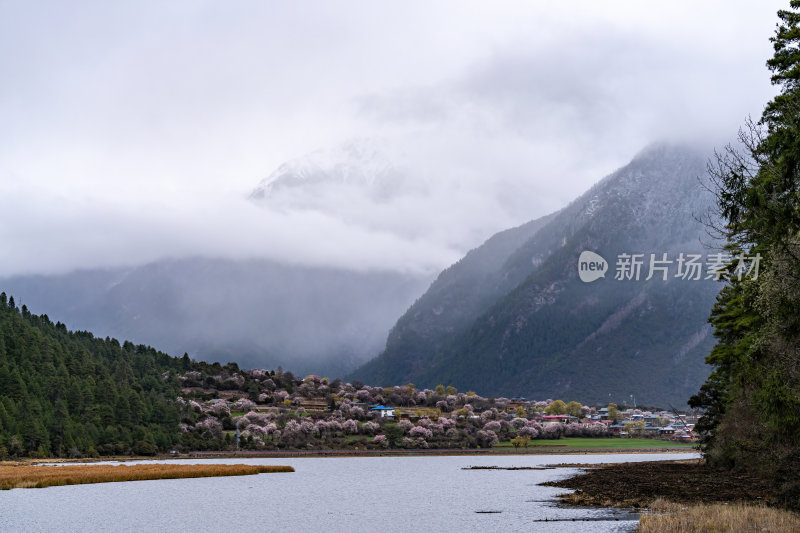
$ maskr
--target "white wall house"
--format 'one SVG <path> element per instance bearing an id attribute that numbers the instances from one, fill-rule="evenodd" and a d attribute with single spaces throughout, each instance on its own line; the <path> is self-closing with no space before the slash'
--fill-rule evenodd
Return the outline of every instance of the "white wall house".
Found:
<path id="1" fill-rule="evenodd" d="M 370 411 L 377 414 L 380 418 L 389 417 L 394 417 L 395 413 L 393 408 L 387 407 L 382 405 L 378 405 L 378 406 L 371 408 Z"/>

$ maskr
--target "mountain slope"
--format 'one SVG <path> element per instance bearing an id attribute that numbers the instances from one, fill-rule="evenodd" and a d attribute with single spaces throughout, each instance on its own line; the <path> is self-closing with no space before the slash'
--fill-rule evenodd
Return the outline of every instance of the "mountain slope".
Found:
<path id="1" fill-rule="evenodd" d="M 424 295 L 418 299 L 400 319 L 389 335 L 386 350 L 381 359 L 375 359 L 360 368 L 357 374 L 359 379 L 372 383 L 381 383 L 392 378 L 386 373 L 388 360 L 392 373 L 412 376 L 422 370 L 441 346 L 441 341 L 467 325 L 496 300 L 522 279 L 518 271 L 510 272 L 504 269 L 505 258 L 534 235 L 552 217 L 544 217 L 502 232 L 491 237 L 482 246 L 471 251 L 458 262 L 442 272 Z"/>
<path id="2" fill-rule="evenodd" d="M 585 401 L 625 401 L 632 395 L 649 404 L 684 403 L 703 379 L 703 358 L 713 344 L 705 319 L 720 287 L 715 282 L 674 279 L 675 265 L 668 281 L 657 279 L 635 281 L 613 280 L 615 260 L 619 253 L 667 254 L 674 260 L 679 253 L 710 253 L 700 241 L 705 229 L 694 217 L 706 212 L 711 200 L 696 179 L 704 173 L 704 158 L 687 148 L 659 145 L 644 150 L 631 163 L 609 176 L 563 210 L 551 216 L 529 238 L 504 257 L 503 265 L 492 277 L 508 282 L 497 286 L 500 294 L 464 325 L 432 330 L 420 341 L 421 321 L 459 291 L 429 292 L 391 330 L 384 353 L 353 374 L 358 379 L 398 383 L 412 381 L 421 387 L 444 383 L 475 390 L 485 395 L 516 395 L 579 398 Z M 606 278 L 586 285 L 577 276 L 578 257 L 583 250 L 597 251 L 612 267 Z M 414 364 L 403 362 L 407 353 Z"/>

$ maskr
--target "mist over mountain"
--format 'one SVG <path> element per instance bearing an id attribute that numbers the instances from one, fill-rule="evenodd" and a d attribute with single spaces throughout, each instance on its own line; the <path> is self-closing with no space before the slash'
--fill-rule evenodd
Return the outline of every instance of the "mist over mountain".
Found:
<path id="1" fill-rule="evenodd" d="M 246 368 L 271 368 L 280 366 L 297 373 L 316 373 L 340 375 L 379 351 L 394 320 L 429 283 L 429 278 L 391 272 L 360 272 L 279 264 L 262 260 L 240 261 L 200 258 L 156 262 L 132 269 L 86 270 L 59 276 L 14 277 L 0 280 L 0 287 L 34 312 L 46 312 L 53 319 L 67 323 L 71 328 L 154 346 L 173 355 L 186 353 L 199 360 L 227 362 L 234 361 Z"/>
<path id="2" fill-rule="evenodd" d="M 704 359 L 713 343 L 706 319 L 720 286 L 712 280 L 688 280 L 675 277 L 675 263 L 665 282 L 659 276 L 645 281 L 651 252 L 660 259 L 665 252 L 674 262 L 680 253 L 706 255 L 715 251 L 703 244 L 711 241 L 698 217 L 707 213 L 713 199 L 697 179 L 705 173 L 705 157 L 699 151 L 680 146 L 653 145 L 559 212 L 497 235 L 440 274 L 429 290 L 400 318 L 388 337 L 385 352 L 356 371 L 352 377 L 377 384 L 411 382 L 425 387 L 443 383 L 489 395 L 577 398 L 590 402 L 626 401 L 632 395 L 647 404 L 684 403 L 705 377 Z M 583 250 L 595 251 L 608 261 L 611 269 L 604 278 L 587 285 L 578 279 L 578 257 Z M 614 271 L 618 254 L 645 254 L 641 280 L 614 280 Z"/>
<path id="3" fill-rule="evenodd" d="M 395 135 L 391 137 L 355 138 L 307 153 L 285 162 L 263 179 L 251 193 L 248 198 L 267 213 L 291 213 L 309 218 L 324 217 L 350 227 L 367 230 L 387 241 L 391 239 L 400 243 L 425 244 L 441 258 L 450 253 L 457 258 L 496 231 L 525 220 L 534 212 L 542 212 L 542 198 L 547 198 L 546 204 L 555 203 L 552 196 L 529 184 L 535 174 L 517 169 L 512 174 L 506 167 L 510 163 L 500 156 L 490 165 L 478 170 L 465 159 L 442 161 L 442 154 L 453 153 L 449 147 L 426 137 L 411 135 Z M 430 266 L 432 262 L 422 259 L 428 252 L 421 248 L 407 247 L 405 263 Z M 450 259 L 430 271 L 439 271 Z M 519 173 L 527 175 L 525 180 L 519 177 Z"/>
<path id="4" fill-rule="evenodd" d="M 438 276 L 416 269 L 312 265 L 269 259 L 225 259 L 206 256 L 159 260 L 132 267 L 85 269 L 57 275 L 21 275 L 0 279 L 0 287 L 33 311 L 98 334 L 155 346 L 175 356 L 187 353 L 199 360 L 235 361 L 244 367 L 283 367 L 294 372 L 342 375 L 355 370 L 351 377 L 378 384 L 413 382 L 422 387 L 445 383 L 491 395 L 580 397 L 584 401 L 624 400 L 630 394 L 649 402 L 682 401 L 695 391 L 705 374 L 703 358 L 713 343 L 705 320 L 720 286 L 712 281 L 614 281 L 614 260 L 619 253 L 661 254 L 708 253 L 701 242 L 705 230 L 695 217 L 706 212 L 712 200 L 697 180 L 705 171 L 705 158 L 694 149 L 654 144 L 562 210 L 492 236 Z M 285 212 L 329 219 L 409 241 L 426 238 L 458 247 L 488 226 L 482 217 L 476 217 L 473 228 L 447 235 L 454 222 L 413 216 L 419 211 L 436 211 L 450 186 L 454 202 L 473 208 L 453 176 L 441 180 L 409 167 L 395 148 L 373 139 L 351 141 L 286 162 L 265 178 L 251 193 L 249 201 L 266 215 Z M 596 251 L 610 263 L 612 271 L 596 283 L 584 284 L 577 278 L 577 258 L 582 250 Z"/>
<path id="5" fill-rule="evenodd" d="M 282 223 L 283 240 L 297 240 L 292 246 L 299 247 L 311 227 L 321 242 L 328 231 L 328 241 L 316 261 L 303 261 L 288 255 L 282 259 L 258 258 L 224 258 L 211 255 L 186 255 L 124 267 L 83 269 L 55 275 L 19 275 L 0 278 L 0 288 L 37 313 L 47 313 L 52 319 L 105 336 L 151 345 L 178 357 L 185 352 L 198 360 L 236 362 L 245 367 L 273 368 L 281 366 L 294 372 L 344 375 L 381 350 L 390 327 L 431 282 L 435 271 L 416 262 L 391 264 L 392 255 L 382 253 L 403 240 L 415 241 L 430 223 L 403 224 L 396 211 L 383 225 L 378 216 L 389 202 L 395 202 L 393 209 L 400 212 L 416 199 L 399 202 L 405 194 L 424 195 L 424 191 L 411 191 L 414 176 L 392 162 L 377 142 L 362 140 L 311 153 L 280 166 L 249 195 L 254 224 Z M 360 246 L 362 256 L 380 256 L 373 262 L 360 262 L 352 251 Z M 426 245 L 416 242 L 420 254 Z M 321 246 L 310 241 L 308 247 Z"/>

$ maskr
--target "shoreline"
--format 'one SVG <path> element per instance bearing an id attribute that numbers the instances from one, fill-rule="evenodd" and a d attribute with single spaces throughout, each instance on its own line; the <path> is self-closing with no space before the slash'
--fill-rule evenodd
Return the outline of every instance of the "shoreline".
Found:
<path id="1" fill-rule="evenodd" d="M 677 453 L 696 454 L 698 450 L 674 447 L 654 448 L 564 448 L 556 446 L 542 446 L 536 449 L 519 450 L 485 449 L 428 449 L 416 450 L 398 449 L 376 450 L 275 450 L 265 451 L 261 450 L 251 451 L 198 451 L 179 454 L 162 454 L 154 456 L 110 456 L 90 458 L 26 458 L 14 461 L 0 462 L 0 464 L 91 463 L 143 461 L 153 460 L 219 459 L 224 458 L 238 459 L 247 458 L 288 458 L 311 457 L 413 457 L 436 456 L 509 456 L 584 455 L 651 454 Z"/>
<path id="2" fill-rule="evenodd" d="M 587 466 L 577 475 L 560 481 L 540 483 L 544 486 L 572 489 L 573 492 L 556 495 L 558 504 L 572 507 L 613 508 L 639 514 L 639 524 L 637 531 L 644 533 L 678 533 L 708 531 L 773 531 L 777 533 L 800 531 L 800 514 L 788 508 L 785 502 L 778 499 L 769 480 L 757 478 L 744 473 L 713 468 L 702 460 L 672 460 Z"/>
<path id="3" fill-rule="evenodd" d="M 542 455 L 600 455 L 625 454 L 699 453 L 695 450 L 687 450 L 679 448 L 574 448 L 544 447 L 534 450 L 514 450 L 480 449 L 465 450 L 459 449 L 407 450 L 402 449 L 388 450 L 304 450 L 237 452 L 192 452 L 179 458 L 221 458 L 225 457 L 240 458 L 250 457 L 265 458 L 304 457 L 380 457 L 403 456 L 411 457 L 428 456 L 519 456 Z"/>
<path id="4" fill-rule="evenodd" d="M 611 507 L 633 509 L 649 508 L 657 499 L 685 505 L 702 504 L 735 503 L 776 505 L 772 488 L 766 481 L 745 474 L 716 469 L 707 465 L 703 459 L 687 459 L 683 460 L 670 460 L 588 466 L 580 473 L 564 480 L 542 483 L 546 486 L 570 489 L 575 492 L 561 494 L 557 497 L 562 504 L 598 507 Z"/>

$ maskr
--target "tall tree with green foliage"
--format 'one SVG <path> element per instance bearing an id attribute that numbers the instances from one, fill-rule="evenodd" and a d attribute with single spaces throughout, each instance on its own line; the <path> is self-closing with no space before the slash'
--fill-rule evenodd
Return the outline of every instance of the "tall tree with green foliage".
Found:
<path id="1" fill-rule="evenodd" d="M 556 400 L 547 406 L 545 410 L 546 414 L 551 415 L 562 415 L 566 414 L 567 410 L 567 404 L 561 400 Z"/>
<path id="2" fill-rule="evenodd" d="M 728 467 L 748 470 L 773 480 L 786 505 L 800 509 L 800 311 L 800 0 L 791 0 L 790 9 L 778 11 L 780 21 L 772 41 L 775 55 L 766 63 L 772 73 L 771 82 L 780 87 L 780 93 L 766 107 L 759 122 L 749 122 L 740 132 L 741 148 L 728 146 L 709 167 L 724 225 L 721 229 L 732 255 L 761 256 L 759 277 L 735 277 L 720 293 L 710 318 L 718 343 L 706 361 L 715 369 L 690 404 L 707 410 L 697 427 L 703 435 L 706 455 L 711 462 Z"/>
<path id="3" fill-rule="evenodd" d="M 578 418 L 583 418 L 583 408 L 580 402 L 572 401 L 566 404 L 565 410 L 566 414 Z"/>

